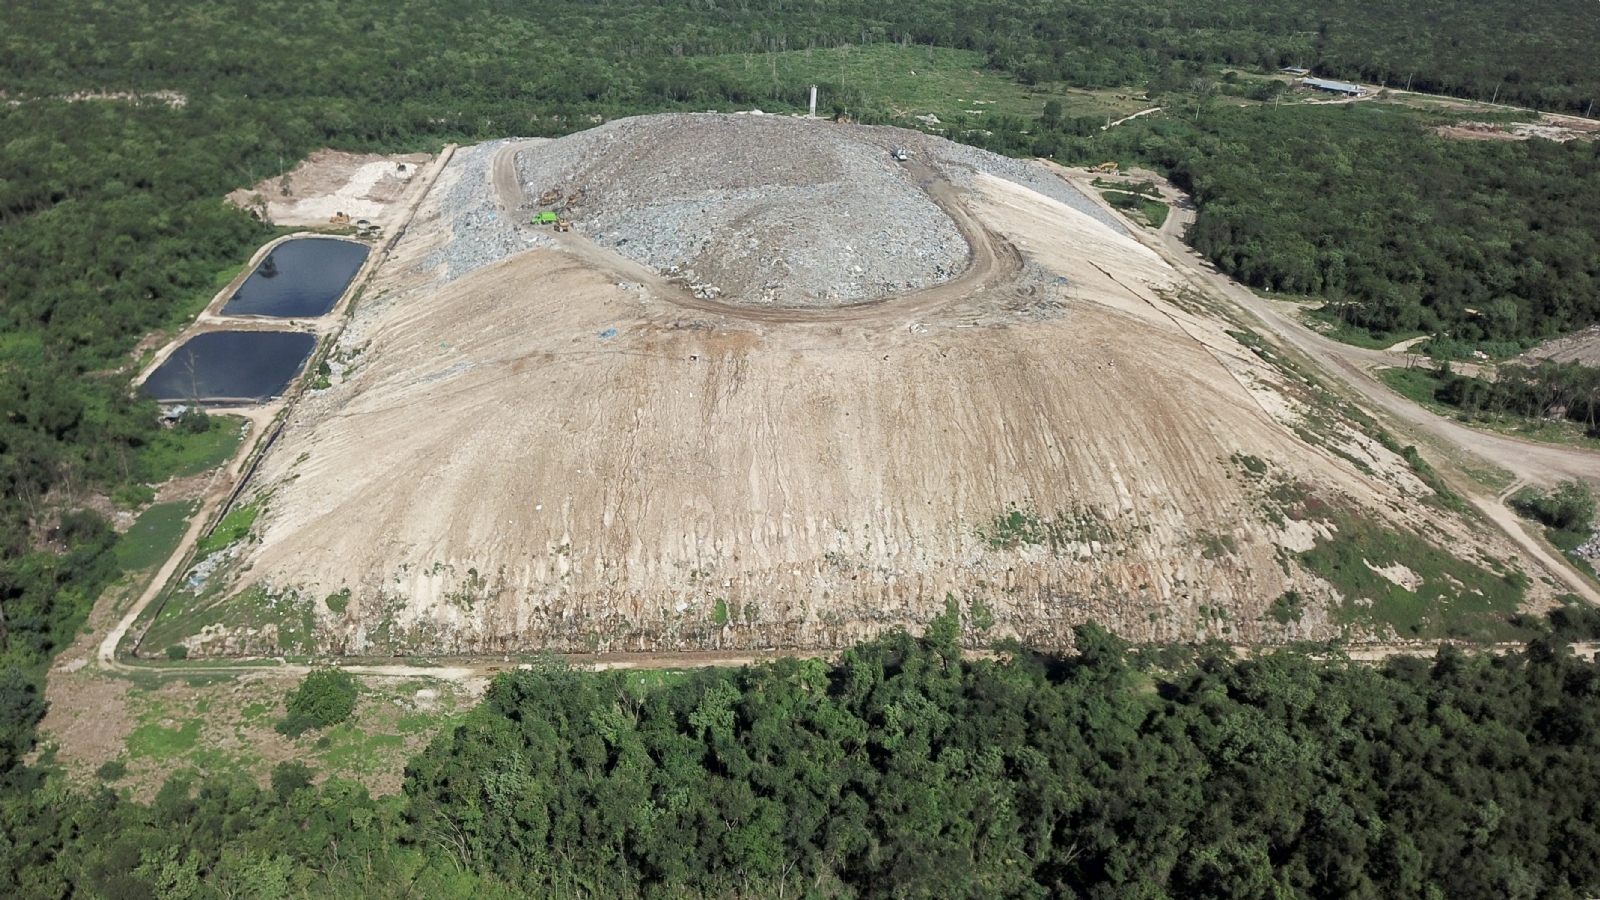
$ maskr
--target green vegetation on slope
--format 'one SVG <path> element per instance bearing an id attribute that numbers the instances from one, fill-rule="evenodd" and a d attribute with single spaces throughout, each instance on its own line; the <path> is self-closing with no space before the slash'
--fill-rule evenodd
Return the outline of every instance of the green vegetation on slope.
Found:
<path id="1" fill-rule="evenodd" d="M 231 459 L 237 450 L 242 438 L 245 421 L 237 416 L 207 416 L 197 429 L 187 430 L 181 426 L 159 432 L 143 447 L 141 461 L 153 480 L 162 480 L 166 477 L 186 477 L 211 470 Z"/>
<path id="2" fill-rule="evenodd" d="M 1392 529 L 1349 515 L 1335 515 L 1336 532 L 1299 557 L 1307 570 L 1330 581 L 1347 599 L 1339 614 L 1346 623 L 1393 627 L 1396 637 L 1501 640 L 1516 636 L 1505 624 L 1520 606 L 1529 580 L 1519 571 L 1507 571 L 1497 574 L 1452 556 L 1421 537 L 1400 529 Z"/>
<path id="3" fill-rule="evenodd" d="M 260 511 L 259 501 L 237 506 L 227 512 L 207 536 L 197 542 L 194 557 L 199 560 L 246 538 Z"/>

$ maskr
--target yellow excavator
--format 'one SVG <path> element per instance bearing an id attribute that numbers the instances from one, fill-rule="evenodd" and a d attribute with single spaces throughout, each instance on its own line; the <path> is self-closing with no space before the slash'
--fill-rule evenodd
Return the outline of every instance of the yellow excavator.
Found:
<path id="1" fill-rule="evenodd" d="M 1110 161 L 1093 167 L 1089 170 L 1094 173 L 1116 174 L 1120 168 L 1118 162 Z"/>

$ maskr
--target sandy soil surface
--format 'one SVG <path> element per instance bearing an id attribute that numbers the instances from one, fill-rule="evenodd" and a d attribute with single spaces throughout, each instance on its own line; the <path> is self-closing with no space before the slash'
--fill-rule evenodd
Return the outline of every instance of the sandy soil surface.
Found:
<path id="1" fill-rule="evenodd" d="M 468 653 L 542 647 L 565 650 L 833 648 L 941 613 L 948 597 L 996 621 L 987 638 L 1013 634 L 1046 646 L 1065 644 L 1070 626 L 1094 617 L 1133 639 L 1192 640 L 1204 605 L 1229 608 L 1241 638 L 1265 637 L 1260 611 L 1287 589 L 1327 600 L 1330 587 L 1280 559 L 1316 538 L 1312 526 L 1276 518 L 1233 457 L 1256 455 L 1281 479 L 1421 528 L 1449 527 L 1466 548 L 1481 544 L 1470 528 L 1421 511 L 1415 500 L 1427 492 L 1396 456 L 1351 434 L 1348 448 L 1378 474 L 1372 477 L 1293 435 L 1303 413 L 1277 373 L 1225 333 L 1231 323 L 1202 304 L 1178 300 L 1186 280 L 1159 255 L 1092 216 L 1022 185 L 980 172 L 929 186 L 928 195 L 969 238 L 981 278 L 946 295 L 902 294 L 857 309 L 800 311 L 705 303 L 690 291 L 574 232 L 451 279 L 421 265 L 382 268 L 335 354 L 361 349 L 360 364 L 300 403 L 254 486 L 268 500 L 243 566 L 275 595 L 312 603 L 322 651 Z M 398 260 L 426 260 L 457 237 L 442 201 L 452 175 L 447 171 L 395 252 Z M 1303 619 L 1297 637 L 1330 633 L 1327 611 Z M 336 615 L 318 599 L 349 587 L 350 605 Z M 1018 538 L 1017 528 L 1051 531 L 1054 541 Z"/>
<path id="2" fill-rule="evenodd" d="M 330 225 L 330 218 L 342 212 L 352 220 L 365 219 L 386 227 L 390 226 L 413 179 L 433 157 L 427 154 L 389 155 L 355 154 L 325 149 L 314 153 L 283 177 L 267 179 L 250 188 L 236 190 L 228 195 L 228 200 L 243 208 L 262 210 L 267 220 L 277 225 L 313 227 Z"/>

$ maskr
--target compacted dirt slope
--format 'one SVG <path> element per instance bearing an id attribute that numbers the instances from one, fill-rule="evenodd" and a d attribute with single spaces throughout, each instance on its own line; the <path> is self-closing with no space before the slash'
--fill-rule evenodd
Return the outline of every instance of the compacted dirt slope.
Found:
<path id="1" fill-rule="evenodd" d="M 1286 485 L 1403 522 L 1452 530 L 1465 553 L 1481 539 L 1417 501 L 1429 492 L 1394 455 L 1351 433 L 1345 450 L 1373 475 L 1294 436 L 1305 411 L 1275 370 L 1226 334 L 1231 324 L 1178 294 L 1178 276 L 1155 254 L 1093 216 L 1033 189 L 1010 168 L 922 138 L 911 170 L 879 152 L 881 178 L 918 185 L 985 266 L 983 277 L 843 306 L 777 309 L 737 289 L 709 298 L 588 238 L 582 218 L 572 234 L 508 232 L 519 198 L 493 196 L 486 161 L 447 170 L 335 348 L 334 386 L 305 397 L 253 483 L 264 509 L 241 563 L 242 581 L 315 609 L 318 649 L 339 653 L 837 647 L 900 625 L 916 628 L 956 601 L 971 627 L 1060 646 L 1072 625 L 1092 617 L 1135 639 L 1192 639 L 1217 608 L 1230 610 L 1234 638 L 1263 638 L 1262 610 L 1289 589 L 1302 592 L 1310 611 L 1279 638 L 1331 635 L 1329 586 L 1299 569 L 1290 552 L 1310 547 L 1320 527 L 1280 516 L 1264 486 Z M 788 120 L 787 140 L 882 147 L 884 131 Z M 442 265 L 471 234 L 462 221 L 482 222 L 499 246 L 528 246 L 475 268 Z M 196 654 L 253 649 L 223 622 L 190 642 Z M 349 588 L 337 613 L 319 598 Z"/>

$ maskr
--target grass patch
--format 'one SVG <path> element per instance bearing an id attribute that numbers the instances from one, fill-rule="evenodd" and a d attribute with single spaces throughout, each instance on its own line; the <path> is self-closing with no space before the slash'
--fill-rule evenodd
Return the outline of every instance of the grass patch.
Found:
<path id="1" fill-rule="evenodd" d="M 168 558 L 177 546 L 187 527 L 189 519 L 198 507 L 197 501 L 177 501 L 153 505 L 141 513 L 129 531 L 120 537 L 115 551 L 118 565 L 125 570 L 138 571 L 157 566 Z"/>
<path id="2" fill-rule="evenodd" d="M 400 683 L 380 678 L 364 681 L 355 719 L 295 739 L 278 734 L 272 725 L 285 714 L 284 696 L 301 679 L 264 671 L 261 678 L 240 678 L 234 675 L 205 684 L 187 684 L 171 679 L 134 679 L 128 698 L 129 709 L 136 717 L 134 730 L 118 736 L 126 748 L 111 747 L 110 778 L 98 774 L 95 767 L 107 757 L 93 760 L 72 774 L 87 787 L 114 780 L 116 787 L 147 797 L 172 774 L 191 768 L 203 773 L 265 779 L 275 763 L 289 757 L 331 776 L 353 778 L 382 793 L 397 791 L 405 763 L 435 735 L 455 725 L 475 701 L 456 685 L 427 679 L 410 679 Z M 415 695 L 423 686 L 435 692 L 424 704 Z"/>
<path id="3" fill-rule="evenodd" d="M 1420 368 L 1386 368 L 1378 373 L 1379 379 L 1386 385 L 1408 399 L 1434 411 L 1443 412 L 1446 408 L 1436 400 L 1437 391 L 1443 386 L 1443 382 L 1432 370 Z"/>
<path id="4" fill-rule="evenodd" d="M 208 625 L 221 624 L 235 630 L 253 628 L 258 632 L 270 624 L 277 628 L 277 641 L 269 643 L 258 635 L 246 650 L 247 654 L 280 655 L 308 655 L 315 647 L 316 600 L 291 590 L 273 594 L 258 583 L 229 596 L 218 587 L 208 586 L 199 597 L 184 590 L 174 591 L 141 640 L 146 652 L 183 642 L 199 633 Z"/>
<path id="5" fill-rule="evenodd" d="M 994 517 L 987 528 L 979 530 L 979 537 L 993 549 L 1014 549 L 1024 546 L 1045 546 L 1057 553 L 1073 544 L 1112 540 L 1113 536 L 1105 524 L 1088 510 L 1062 511 L 1049 518 L 1043 518 L 1033 511 L 1013 505 L 1005 512 Z"/>
<path id="6" fill-rule="evenodd" d="M 1154 182 L 1148 180 L 1135 183 L 1111 182 L 1097 176 L 1091 183 L 1097 187 L 1140 195 L 1153 199 L 1160 199 L 1161 195 L 1159 190 L 1155 187 Z"/>
<path id="7" fill-rule="evenodd" d="M 404 737 L 398 734 L 370 733 L 361 728 L 348 724 L 342 724 L 328 730 L 317 742 L 322 768 L 348 776 L 369 774 L 377 761 L 388 761 L 399 755 L 406 742 Z"/>
<path id="8" fill-rule="evenodd" d="M 237 416 L 218 416 L 213 418 L 210 428 L 201 433 L 184 433 L 176 429 L 163 429 L 154 440 L 140 451 L 141 467 L 148 475 L 152 483 L 158 483 L 172 477 L 185 477 L 211 470 L 231 459 L 237 451 L 243 436 L 246 420 Z"/>
<path id="9" fill-rule="evenodd" d="M 126 745 L 131 757 L 167 760 L 178 758 L 193 750 L 197 743 L 202 725 L 201 719 L 190 719 L 177 728 L 169 728 L 156 723 L 141 725 L 128 735 Z"/>
<path id="10" fill-rule="evenodd" d="M 648 694 L 683 680 L 691 675 L 691 670 L 670 669 L 646 669 L 630 670 L 623 673 L 623 681 L 635 696 L 642 698 Z"/>
<path id="11" fill-rule="evenodd" d="M 1450 554 L 1415 533 L 1378 524 L 1347 509 L 1327 506 L 1315 517 L 1329 522 L 1337 529 L 1331 537 L 1319 539 L 1314 548 L 1299 555 L 1304 568 L 1332 583 L 1346 600 L 1336 616 L 1345 623 L 1379 629 L 1389 625 L 1403 638 L 1451 638 L 1489 641 L 1508 638 L 1509 618 L 1517 612 L 1529 581 L 1526 575 L 1512 568 L 1498 574 Z M 1404 565 L 1414 580 L 1408 588 L 1375 570 Z"/>
<path id="12" fill-rule="evenodd" d="M 1138 194 L 1120 190 L 1102 190 L 1101 194 L 1111 206 L 1128 213 L 1143 217 L 1150 226 L 1159 228 L 1166 220 L 1169 210 L 1165 203 Z"/>
<path id="13" fill-rule="evenodd" d="M 248 534 L 259 512 L 259 506 L 256 502 L 235 507 L 219 522 L 210 535 L 199 541 L 196 546 L 195 559 L 201 559 L 242 539 Z"/>

